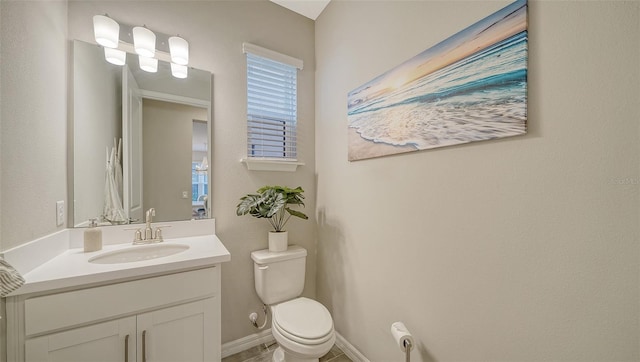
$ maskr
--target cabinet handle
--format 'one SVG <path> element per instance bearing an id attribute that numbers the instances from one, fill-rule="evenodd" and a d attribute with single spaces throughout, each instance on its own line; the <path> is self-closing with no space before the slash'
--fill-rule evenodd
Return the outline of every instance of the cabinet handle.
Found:
<path id="1" fill-rule="evenodd" d="M 125 362 L 129 362 L 128 356 L 129 352 L 129 335 L 126 335 L 125 338 L 125 356 L 124 360 Z"/>
<path id="2" fill-rule="evenodd" d="M 142 333 L 142 362 L 146 362 L 146 331 L 145 329 Z"/>

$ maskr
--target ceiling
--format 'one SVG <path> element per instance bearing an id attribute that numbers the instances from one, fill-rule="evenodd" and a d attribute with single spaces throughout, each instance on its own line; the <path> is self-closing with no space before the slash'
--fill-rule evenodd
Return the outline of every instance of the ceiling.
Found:
<path id="1" fill-rule="evenodd" d="M 315 21 L 316 19 L 321 13 L 331 0 L 269 0 L 286 8 L 302 15 Z"/>

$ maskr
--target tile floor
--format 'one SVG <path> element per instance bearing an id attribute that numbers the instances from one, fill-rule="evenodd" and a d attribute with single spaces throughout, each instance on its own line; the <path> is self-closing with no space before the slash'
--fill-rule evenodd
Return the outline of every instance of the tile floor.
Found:
<path id="1" fill-rule="evenodd" d="M 278 346 L 275 342 L 268 346 L 263 344 L 227 357 L 221 360 L 223 362 L 271 362 L 273 353 Z M 335 344 L 332 349 L 324 356 L 320 358 L 320 362 L 352 362 L 352 360 L 341 351 Z"/>

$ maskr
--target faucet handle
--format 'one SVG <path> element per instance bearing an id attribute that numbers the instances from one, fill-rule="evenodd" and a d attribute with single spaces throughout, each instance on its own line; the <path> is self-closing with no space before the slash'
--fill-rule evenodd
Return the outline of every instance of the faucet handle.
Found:
<path id="1" fill-rule="evenodd" d="M 160 227 L 157 227 L 155 231 L 155 240 L 159 242 L 163 241 L 162 230 Z"/>
<path id="2" fill-rule="evenodd" d="M 155 237 L 154 239 L 159 242 L 163 241 L 163 239 L 162 228 L 169 227 L 171 227 L 171 225 L 160 225 L 155 227 Z"/>

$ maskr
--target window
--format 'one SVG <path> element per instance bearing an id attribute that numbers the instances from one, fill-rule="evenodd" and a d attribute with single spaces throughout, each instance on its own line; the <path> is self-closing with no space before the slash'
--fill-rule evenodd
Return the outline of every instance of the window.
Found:
<path id="1" fill-rule="evenodd" d="M 297 139 L 296 135 L 297 117 L 297 70 L 302 68 L 302 61 L 273 51 L 245 43 L 243 49 L 247 56 L 247 158 L 266 158 L 293 161 L 297 160 Z"/>
<path id="2" fill-rule="evenodd" d="M 195 206 L 204 204 L 203 198 L 208 195 L 208 176 L 207 172 L 202 172 L 197 170 L 201 163 L 196 162 L 192 162 L 192 204 Z"/>

